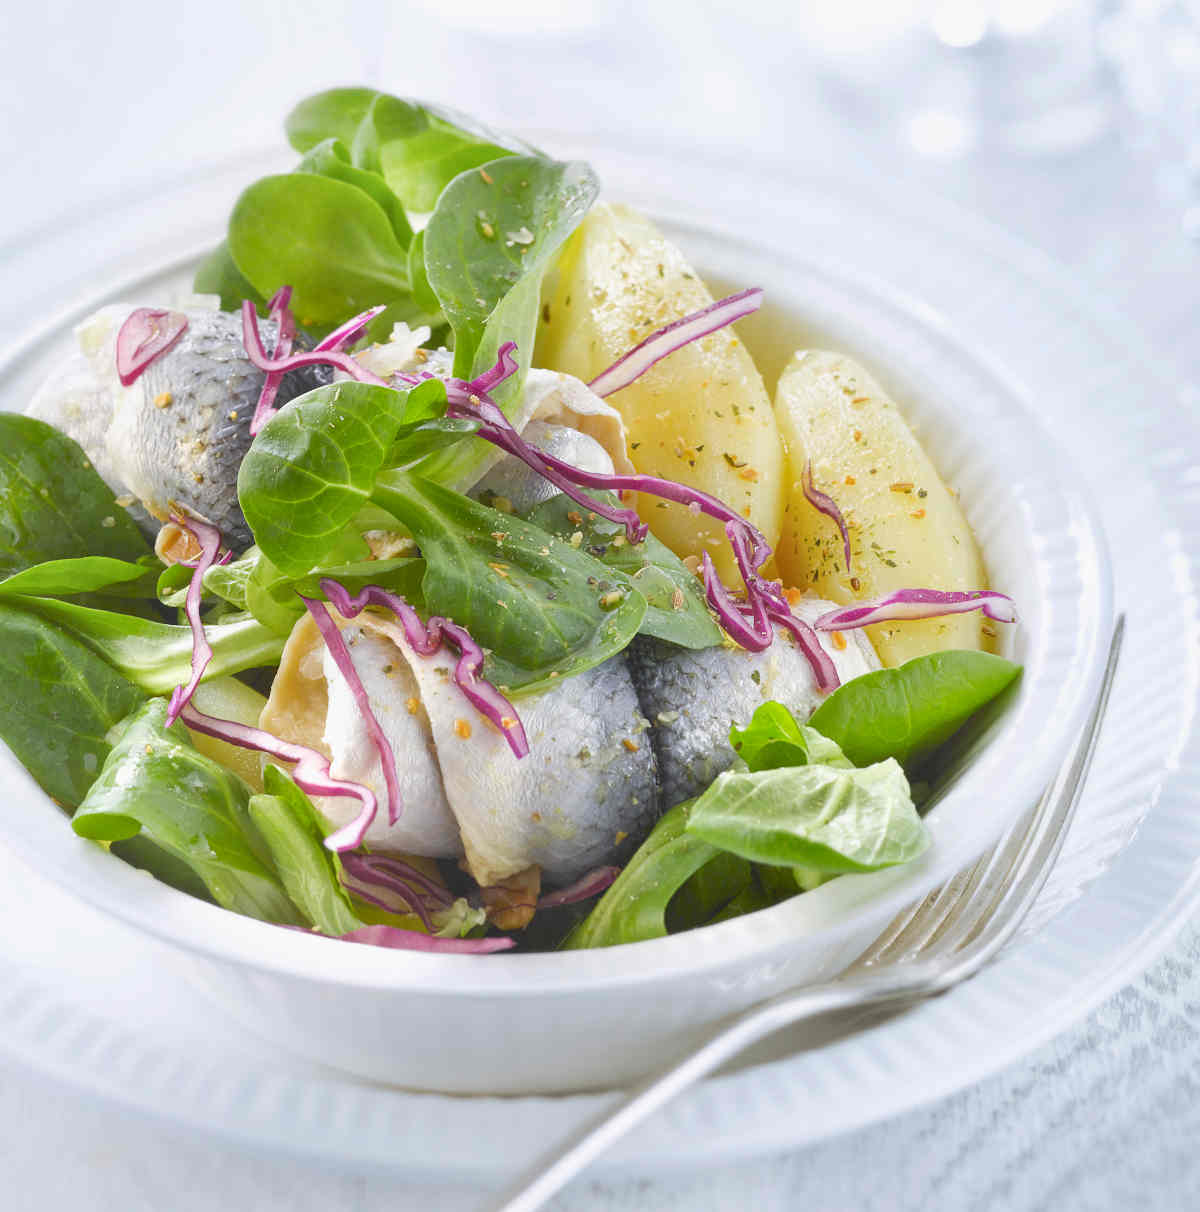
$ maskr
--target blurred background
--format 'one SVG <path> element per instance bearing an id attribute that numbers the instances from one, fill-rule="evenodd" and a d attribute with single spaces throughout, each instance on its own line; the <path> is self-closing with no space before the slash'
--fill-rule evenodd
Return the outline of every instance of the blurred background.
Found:
<path id="1" fill-rule="evenodd" d="M 577 132 L 692 147 L 698 164 L 747 158 L 796 173 L 845 174 L 885 193 L 897 183 L 939 194 L 1025 237 L 1142 317 L 1164 346 L 1183 339 L 1200 232 L 1200 0 L 839 0 L 835 3 L 633 2 L 629 0 L 208 0 L 204 4 L 77 3 L 2 6 L 0 42 L 8 51 L 0 85 L 7 187 L 0 195 L 0 248 L 21 249 L 35 236 L 126 197 L 201 175 L 213 164 L 253 154 L 282 146 L 281 117 L 297 98 L 325 87 L 356 82 L 449 105 L 515 130 Z M 719 175 L 695 188 L 720 190 Z"/>

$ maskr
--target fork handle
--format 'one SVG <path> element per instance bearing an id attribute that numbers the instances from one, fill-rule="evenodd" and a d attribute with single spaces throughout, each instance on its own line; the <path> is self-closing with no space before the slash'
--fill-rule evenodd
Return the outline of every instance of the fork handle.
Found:
<path id="1" fill-rule="evenodd" d="M 703 1045 L 646 1080 L 616 1106 L 583 1127 L 524 1172 L 493 1207 L 495 1212 L 533 1212 L 630 1130 L 696 1082 L 757 1041 L 778 1030 L 831 1011 L 906 1002 L 941 992 L 942 986 L 920 975 L 898 982 L 893 975 L 884 981 L 873 975 L 784 993 L 747 1011 L 719 1028 Z"/>

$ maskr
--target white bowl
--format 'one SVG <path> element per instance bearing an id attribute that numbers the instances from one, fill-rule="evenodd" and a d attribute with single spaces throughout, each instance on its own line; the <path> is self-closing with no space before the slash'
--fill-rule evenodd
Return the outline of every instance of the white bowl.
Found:
<path id="1" fill-rule="evenodd" d="M 786 213 L 765 204 L 756 242 L 643 194 L 635 195 L 715 282 L 763 285 L 769 304 L 742 329 L 770 379 L 797 345 L 836 347 L 861 359 L 895 394 L 945 478 L 958 492 L 984 551 L 992 584 L 1016 598 L 1022 622 L 1005 640 L 1007 654 L 1025 665 L 1024 678 L 982 745 L 956 769 L 927 818 L 934 844 L 917 864 L 876 874 L 844 877 L 771 909 L 668 939 L 590 952 L 469 957 L 382 951 L 284 931 L 183 895 L 75 837 L 63 815 L 6 751 L 0 752 L 0 837 L 48 876 L 91 905 L 177 945 L 195 984 L 244 1027 L 306 1056 L 373 1080 L 450 1092 L 545 1093 L 623 1085 L 715 1021 L 790 985 L 830 976 L 855 956 L 898 908 L 937 885 L 977 855 L 1037 797 L 1081 723 L 1097 683 L 1113 615 L 1111 577 L 1100 523 L 1068 460 L 1032 417 L 1022 388 L 961 341 L 929 302 L 909 299 L 895 285 L 843 269 L 837 249 L 791 251 Z M 16 409 L 69 338 L 70 322 L 113 297 L 157 298 L 186 277 L 193 230 L 171 241 L 176 260 L 74 307 L 2 362 L 3 406 Z"/>

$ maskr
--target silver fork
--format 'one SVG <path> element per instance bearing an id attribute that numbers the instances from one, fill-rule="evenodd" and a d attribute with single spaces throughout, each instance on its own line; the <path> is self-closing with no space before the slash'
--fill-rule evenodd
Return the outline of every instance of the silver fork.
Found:
<path id="1" fill-rule="evenodd" d="M 941 994 L 978 972 L 1012 939 L 1046 882 L 1073 816 L 1094 752 L 1118 662 L 1124 631 L 1124 615 L 1116 620 L 1104 674 L 1093 710 L 1068 758 L 1033 810 L 981 859 L 915 905 L 900 913 L 862 955 L 831 983 L 784 992 L 756 1006 L 719 1028 L 703 1045 L 642 1083 L 616 1108 L 583 1128 L 524 1173 L 494 1207 L 495 1212 L 533 1212 L 628 1131 L 691 1085 L 752 1044 L 782 1028 L 833 1011 L 902 1005 Z"/>

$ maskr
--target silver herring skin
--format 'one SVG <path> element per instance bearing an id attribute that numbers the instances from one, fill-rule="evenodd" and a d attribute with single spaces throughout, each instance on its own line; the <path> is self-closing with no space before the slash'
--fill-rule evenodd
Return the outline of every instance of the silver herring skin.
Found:
<path id="1" fill-rule="evenodd" d="M 177 343 L 154 361 L 128 388 L 122 385 L 116 371 L 115 340 L 132 307 L 114 304 L 94 314 L 76 329 L 80 349 L 38 391 L 29 413 L 58 427 L 77 441 L 116 494 L 131 494 L 158 523 L 166 519 L 176 505 L 183 505 L 217 526 L 226 542 L 239 550 L 253 541 L 237 501 L 237 470 L 251 442 L 249 426 L 265 377 L 245 356 L 239 316 L 210 309 L 185 308 L 189 326 Z M 294 371 L 284 378 L 276 402 L 277 407 L 330 379 L 324 368 Z M 268 350 L 275 340 L 274 324 L 262 324 Z M 158 524 L 135 513 L 147 534 L 153 535 Z"/>
<path id="2" fill-rule="evenodd" d="M 780 702 L 802 721 L 822 702 L 809 662 L 790 635 L 777 628 L 775 642 L 763 652 L 753 653 L 730 644 L 694 651 L 642 637 L 632 643 L 627 653 L 642 709 L 651 722 L 664 807 L 670 807 L 703 792 L 717 776 L 733 764 L 735 756 L 728 742 L 730 725 L 747 726 L 757 706 L 772 700 Z M 827 633 L 819 637 L 834 663 L 842 683 L 881 666 L 868 639 L 860 631 L 844 633 L 840 649 Z M 793 606 L 793 613 L 808 622 L 833 607 L 828 601 L 806 597 Z"/>

